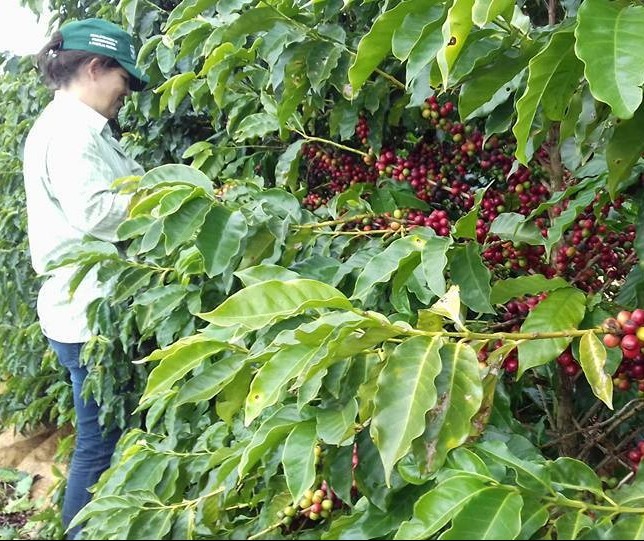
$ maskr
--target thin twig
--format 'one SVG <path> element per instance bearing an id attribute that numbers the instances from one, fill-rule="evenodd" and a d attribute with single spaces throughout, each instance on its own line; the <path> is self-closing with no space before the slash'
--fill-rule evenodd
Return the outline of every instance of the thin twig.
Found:
<path id="1" fill-rule="evenodd" d="M 266 534 L 278 528 L 282 525 L 282 522 L 277 522 L 262 530 L 256 534 L 252 535 L 247 538 L 249 540 L 260 539 Z"/>
<path id="2" fill-rule="evenodd" d="M 369 154 L 360 150 L 338 143 L 328 139 L 312 136 L 311 136 L 300 130 L 295 128 L 291 128 L 293 131 L 308 141 L 320 142 L 349 152 L 357 154 L 364 157 L 368 157 Z"/>

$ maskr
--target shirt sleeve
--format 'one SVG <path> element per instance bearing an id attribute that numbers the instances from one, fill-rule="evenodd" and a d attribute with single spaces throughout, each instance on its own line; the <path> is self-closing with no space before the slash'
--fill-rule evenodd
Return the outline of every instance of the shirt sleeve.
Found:
<path id="1" fill-rule="evenodd" d="M 70 136 L 66 134 L 51 141 L 47 150 L 47 170 L 53 196 L 57 199 L 61 209 L 70 225 L 84 233 L 106 241 L 114 242 L 118 240 L 116 230 L 126 217 L 131 195 L 119 194 L 112 190 L 111 185 L 116 178 L 123 175 L 116 171 L 106 156 L 102 154 L 95 136 L 83 132 Z"/>

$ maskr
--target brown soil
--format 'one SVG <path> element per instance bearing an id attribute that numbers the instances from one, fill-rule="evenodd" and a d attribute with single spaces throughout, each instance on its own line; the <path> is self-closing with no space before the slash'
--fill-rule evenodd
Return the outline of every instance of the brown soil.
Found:
<path id="1" fill-rule="evenodd" d="M 64 474 L 65 468 L 64 464 L 56 463 L 54 459 L 59 441 L 71 433 L 71 427 L 66 427 L 62 429 L 42 428 L 23 435 L 11 429 L 0 433 L 0 468 L 14 469 L 29 474 L 33 481 L 30 493 L 30 497 L 38 508 L 46 507 L 50 499 L 50 494 L 57 481 L 51 468 L 55 465 Z M 11 499 L 13 487 L 7 483 L 0 483 L 0 492 L 3 497 L 0 501 L 0 528 L 13 528 L 16 532 L 25 525 L 33 511 L 11 512 L 4 512 L 4 504 Z"/>
<path id="2" fill-rule="evenodd" d="M 56 463 L 54 459 L 59 441 L 71 433 L 71 427 L 65 427 L 61 429 L 51 428 L 42 428 L 26 434 L 20 434 L 10 430 L 0 433 L 0 467 L 11 468 L 31 474 L 35 479 L 31 495 L 33 499 L 46 498 L 49 491 L 55 483 L 55 478 L 52 472 L 52 466 L 56 464 L 57 468 L 64 471 L 64 464 Z"/>

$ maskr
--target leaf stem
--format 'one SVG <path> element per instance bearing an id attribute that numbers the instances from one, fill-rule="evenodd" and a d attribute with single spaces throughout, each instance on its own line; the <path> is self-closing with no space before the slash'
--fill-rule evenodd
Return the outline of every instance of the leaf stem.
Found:
<path id="1" fill-rule="evenodd" d="M 406 331 L 410 334 L 433 337 L 442 336 L 447 337 L 460 338 L 468 340 L 503 340 L 501 341 L 514 340 L 516 341 L 523 340 L 551 339 L 556 338 L 579 337 L 591 333 L 603 333 L 604 331 L 599 327 L 594 329 L 574 329 L 562 331 L 540 332 L 496 332 L 490 333 L 463 331 L 423 331 L 416 329 L 410 329 Z"/>
<path id="2" fill-rule="evenodd" d="M 364 157 L 368 157 L 369 154 L 360 150 L 338 143 L 328 139 L 308 135 L 304 131 L 294 128 L 290 128 L 295 132 L 308 141 L 320 142 L 349 152 L 357 154 Z"/>
<path id="3" fill-rule="evenodd" d="M 247 538 L 248 540 L 261 539 L 263 535 L 272 531 L 280 527 L 282 524 L 280 521 L 269 526 L 263 530 Z"/>
<path id="4" fill-rule="evenodd" d="M 330 226 L 348 223 L 349 222 L 358 220 L 362 220 L 363 218 L 375 216 L 375 214 L 371 213 L 362 214 L 347 216 L 346 215 L 341 218 L 320 222 L 315 222 L 298 225 L 293 226 L 298 229 L 315 229 Z"/>
<path id="5" fill-rule="evenodd" d="M 608 505 L 594 504 L 582 501 L 568 499 L 560 495 L 555 497 L 545 496 L 544 500 L 551 502 L 559 507 L 560 506 L 564 506 L 587 510 L 599 511 L 613 515 L 625 513 L 640 514 L 644 513 L 644 507 L 626 507 L 618 505 Z"/>
<path id="6" fill-rule="evenodd" d="M 176 504 L 145 507 L 143 507 L 147 510 L 161 510 L 176 509 L 194 507 L 200 502 L 205 499 L 219 494 L 224 491 L 224 487 L 222 486 L 207 494 L 198 497 L 192 500 L 184 500 Z"/>

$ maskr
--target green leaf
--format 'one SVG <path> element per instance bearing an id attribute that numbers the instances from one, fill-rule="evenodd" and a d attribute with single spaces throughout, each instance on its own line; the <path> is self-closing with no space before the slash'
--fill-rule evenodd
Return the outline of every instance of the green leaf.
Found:
<path id="1" fill-rule="evenodd" d="M 550 81 L 548 89 L 542 98 L 541 103 L 545 117 L 553 121 L 561 121 L 565 118 L 566 114 L 569 109 L 575 93 L 580 87 L 580 82 L 583 76 L 583 65 L 575 55 L 570 52 Z M 557 89 L 557 92 L 551 92 L 550 89 Z"/>
<path id="2" fill-rule="evenodd" d="M 505 47 L 501 34 L 496 30 L 492 28 L 486 28 L 482 29 L 474 28 L 467 36 L 464 44 L 455 63 L 452 68 L 449 75 L 449 85 L 453 86 L 459 82 L 469 79 L 475 69 L 486 62 L 490 61 L 502 51 Z"/>
<path id="3" fill-rule="evenodd" d="M 614 114 L 620 118 L 631 118 L 640 105 L 642 98 L 642 85 L 644 81 L 644 73 L 641 68 L 644 61 L 644 6 L 605 0 L 587 0 L 581 4 L 577 15 L 578 23 L 575 31 L 576 43 L 575 48 L 577 55 L 585 64 L 585 75 L 593 95 L 597 99 L 610 105 Z"/>
<path id="4" fill-rule="evenodd" d="M 176 283 L 163 286 L 159 286 L 148 289 L 136 297 L 132 304 L 135 312 L 137 325 L 141 332 L 145 332 L 149 331 L 159 323 L 166 318 L 179 306 L 186 296 L 187 292 L 184 287 Z"/>
<path id="5" fill-rule="evenodd" d="M 439 297 L 443 296 L 446 292 L 446 285 L 444 272 L 448 262 L 447 255 L 447 251 L 453 242 L 451 237 L 439 237 L 434 235 L 433 238 L 425 238 L 426 242 L 421 253 L 421 264 L 424 277 L 428 286 L 435 295 Z"/>
<path id="6" fill-rule="evenodd" d="M 539 332 L 543 333 L 564 331 L 577 329 L 585 314 L 585 295 L 580 291 L 571 287 L 556 290 L 549 293 L 547 297 L 538 304 L 534 308 L 528 315 L 521 328 L 522 333 Z M 564 336 L 559 338 L 533 339 L 520 343 L 518 347 L 519 363 L 517 374 L 518 379 L 526 370 L 545 364 L 553 360 L 566 349 L 572 338 Z"/>
<path id="7" fill-rule="evenodd" d="M 161 197 L 156 211 L 154 216 L 163 217 L 175 213 L 181 208 L 181 206 L 190 200 L 203 194 L 203 190 L 189 186 L 178 185 L 172 187 L 172 189 Z"/>
<path id="8" fill-rule="evenodd" d="M 442 466 L 449 451 L 465 443 L 471 431 L 471 420 L 480 409 L 483 398 L 483 392 L 476 353 L 470 345 L 461 342 L 445 344 L 440 351 L 442 369 L 435 381 L 436 390 L 439 398 L 437 405 L 427 414 L 426 429 L 423 439 L 427 446 L 424 455 L 428 471 L 433 472 Z"/>
<path id="9" fill-rule="evenodd" d="M 300 375 L 316 357 L 320 354 L 320 350 L 324 348 L 324 338 L 320 336 L 320 342 L 314 345 L 300 343 L 285 345 L 267 360 L 259 369 L 252 382 L 245 404 L 245 425 L 247 426 L 262 413 L 262 411 L 280 400 L 282 392 L 290 380 Z M 334 330 L 327 327 L 323 329 L 329 336 Z"/>
<path id="10" fill-rule="evenodd" d="M 430 210 L 431 208 L 428 203 L 418 198 L 411 190 L 409 186 L 398 184 L 390 185 L 385 189 L 387 190 L 393 198 L 397 207 L 406 207 L 424 210 Z M 373 192 L 386 190 L 381 188 Z M 433 231 L 430 227 L 426 229 Z"/>
<path id="11" fill-rule="evenodd" d="M 443 40 L 441 28 L 447 14 L 447 9 L 445 5 L 436 19 L 426 24 L 422 34 L 410 53 L 406 66 L 406 80 L 409 87 L 417 80 L 423 93 L 423 101 L 427 94 L 427 81 L 430 66 L 433 62 L 437 53 L 442 46 Z M 427 77 L 420 77 L 426 72 Z"/>
<path id="12" fill-rule="evenodd" d="M 607 186 L 610 196 L 614 199 L 628 179 L 633 167 L 641 157 L 644 150 L 644 107 L 640 107 L 635 113 L 633 119 L 618 121 L 612 136 L 606 147 L 606 160 L 608 167 L 608 175 Z"/>
<path id="13" fill-rule="evenodd" d="M 426 243 L 419 237 L 415 235 L 411 235 L 396 240 L 389 245 L 381 252 L 372 258 L 367 264 L 356 280 L 354 291 L 351 298 L 364 301 L 372 291 L 376 284 L 390 280 L 391 276 L 397 271 L 407 258 L 411 257 L 422 249 Z"/>
<path id="14" fill-rule="evenodd" d="M 317 442 L 315 421 L 307 421 L 296 425 L 285 439 L 282 460 L 286 482 L 294 502 L 298 502 L 306 490 L 312 487 L 315 481 L 315 449 Z"/>
<path id="15" fill-rule="evenodd" d="M 409 516 L 409 510 L 412 505 L 407 501 L 415 497 L 411 491 L 407 491 L 393 500 L 386 510 L 381 509 L 372 503 L 366 498 L 361 498 L 353 508 L 351 514 L 334 516 L 329 525 L 328 530 L 320 532 L 322 540 L 353 539 L 375 539 L 386 536 L 390 538 L 389 534 L 399 526 L 401 520 Z"/>
<path id="16" fill-rule="evenodd" d="M 465 329 L 462 319 L 461 312 L 460 289 L 458 285 L 452 285 L 444 295 L 429 308 L 429 312 L 446 317 L 455 323 L 457 329 L 461 330 Z"/>
<path id="17" fill-rule="evenodd" d="M 297 424 L 299 424 L 302 420 L 294 405 L 287 405 L 278 410 L 261 424 L 253 434 L 251 441 L 244 449 L 237 469 L 240 477 L 246 475 L 255 464 L 278 446 Z"/>
<path id="18" fill-rule="evenodd" d="M 312 364 L 306 373 L 294 384 L 292 388 L 299 388 L 304 382 L 313 378 L 316 374 L 329 368 L 340 359 L 346 359 L 363 352 L 401 333 L 400 328 L 395 325 L 391 325 L 382 315 L 383 319 L 360 319 L 352 321 L 351 317 L 336 318 L 330 319 L 332 323 L 336 319 L 336 333 L 328 345 L 328 353 L 318 361 Z M 356 319 L 356 314 L 350 314 Z"/>
<path id="19" fill-rule="evenodd" d="M 586 464 L 578 460 L 568 457 L 559 457 L 555 461 L 548 464 L 547 468 L 551 475 L 552 483 L 566 489 L 571 489 L 577 491 L 589 491 L 600 496 L 603 494 L 602 485 L 601 481 L 598 476 L 592 468 Z"/>
<path id="20" fill-rule="evenodd" d="M 473 26 L 472 19 L 472 11 L 474 4 L 474 0 L 455 0 L 447 13 L 447 18 L 442 27 L 443 44 L 436 54 L 436 58 L 442 77 L 443 87 L 447 88 L 451 69 L 459 55 Z"/>
<path id="21" fill-rule="evenodd" d="M 290 21 L 286 16 L 270 6 L 260 4 L 259 7 L 255 7 L 243 12 L 230 24 L 226 27 L 225 31 L 220 38 L 222 42 L 243 40 L 246 36 L 269 30 L 278 23 L 289 23 Z"/>
<path id="22" fill-rule="evenodd" d="M 172 26 L 192 18 L 200 14 L 205 9 L 211 6 L 211 0 L 182 0 L 171 12 L 166 21 L 164 27 L 164 31 L 168 31 Z"/>
<path id="23" fill-rule="evenodd" d="M 360 112 L 360 108 L 357 103 L 350 102 L 345 100 L 337 101 L 329 115 L 329 128 L 331 136 L 339 136 L 341 140 L 349 139 L 355 132 L 356 125 Z"/>
<path id="24" fill-rule="evenodd" d="M 170 530 L 173 524 L 175 517 L 175 511 L 163 508 L 159 509 L 141 509 L 129 528 L 128 536 L 137 539 L 163 539 Z"/>
<path id="25" fill-rule="evenodd" d="M 590 331 L 581 337 L 579 353 L 580 353 L 579 362 L 594 394 L 601 400 L 612 410 L 613 381 L 611 374 L 606 373 L 604 369 L 607 357 L 606 349 L 600 339 L 596 336 L 594 332 Z"/>
<path id="26" fill-rule="evenodd" d="M 527 220 L 525 216 L 521 214 L 512 212 L 508 212 L 498 215 L 490 226 L 490 234 L 499 236 L 503 240 L 510 240 L 516 243 L 526 243 L 532 245 L 542 245 L 544 242 L 544 238 L 539 228 L 533 223 Z"/>
<path id="27" fill-rule="evenodd" d="M 105 513 L 112 513 L 119 510 L 126 509 L 131 510 L 132 515 L 139 511 L 140 501 L 136 496 L 131 496 L 127 495 L 121 496 L 110 495 L 96 498 L 87 505 L 74 517 L 70 523 L 70 527 L 81 524 L 90 518 Z"/>
<path id="28" fill-rule="evenodd" d="M 415 278 L 414 274 L 419 265 L 421 258 L 420 253 L 416 252 L 412 256 L 404 259 L 401 263 L 391 282 L 391 294 L 389 299 L 395 310 L 402 314 L 411 314 L 412 312 L 409 300 L 408 292 L 413 288 L 412 284 Z"/>
<path id="29" fill-rule="evenodd" d="M 502 14 L 510 7 L 514 5 L 514 0 L 475 0 L 472 12 L 472 22 L 481 28 Z"/>
<path id="30" fill-rule="evenodd" d="M 180 184 L 186 184 L 203 188 L 207 194 L 214 196 L 214 190 L 211 180 L 201 171 L 193 167 L 181 164 L 165 164 L 152 169 L 145 173 L 141 178 L 139 184 L 139 189 L 154 188 L 165 185 Z"/>
<path id="31" fill-rule="evenodd" d="M 295 47 L 292 57 L 285 67 L 284 72 L 283 87 L 278 106 L 278 111 L 277 115 L 280 129 L 285 129 L 287 124 L 303 101 L 310 87 L 309 80 L 304 74 L 308 55 L 311 48 L 315 47 L 315 42 L 305 41 L 304 43 L 293 47 Z"/>
<path id="32" fill-rule="evenodd" d="M 413 516 L 410 520 L 403 522 L 393 538 L 397 540 L 429 539 L 449 522 L 471 500 L 488 489 L 485 482 L 473 476 L 465 474 L 458 474 L 441 482 L 434 488 L 418 499 L 414 507 Z"/>
<path id="33" fill-rule="evenodd" d="M 215 410 L 217 414 L 228 426 L 232 426 L 239 418 L 239 412 L 242 411 L 243 405 L 247 395 L 253 373 L 252 366 L 245 364 L 237 370 L 232 379 L 224 381 L 218 393 L 215 403 Z"/>
<path id="34" fill-rule="evenodd" d="M 348 78 L 351 85 L 353 94 L 356 95 L 366 80 L 384 59 L 391 50 L 392 38 L 396 29 L 400 26 L 407 15 L 411 13 L 421 13 L 429 8 L 437 0 L 405 0 L 393 8 L 383 13 L 377 17 L 368 33 L 363 36 L 359 42 L 356 57 L 348 72 Z"/>
<path id="35" fill-rule="evenodd" d="M 279 122 L 277 118 L 274 114 L 264 113 L 254 113 L 244 117 L 237 127 L 233 135 L 235 141 L 240 142 L 248 139 L 252 139 L 264 136 L 279 129 Z"/>
<path id="36" fill-rule="evenodd" d="M 324 84 L 329 78 L 336 67 L 342 54 L 342 50 L 339 44 L 323 41 L 313 43 L 308 52 L 306 59 L 307 74 L 312 90 L 317 93 L 322 89 Z"/>
<path id="37" fill-rule="evenodd" d="M 538 498 L 528 497 L 524 493 L 524 504 L 521 510 L 521 530 L 516 539 L 529 539 L 533 538 L 534 534 L 544 526 L 550 518 L 550 514 L 548 509 L 548 505 Z"/>
<path id="38" fill-rule="evenodd" d="M 637 514 L 626 514 L 626 513 L 619 516 L 606 535 L 606 539 L 644 539 L 644 517 L 641 513 Z"/>
<path id="39" fill-rule="evenodd" d="M 207 77 L 209 72 L 213 71 L 215 67 L 223 61 L 236 53 L 239 49 L 230 42 L 226 42 L 219 45 L 212 50 L 203 62 L 203 66 L 198 75 L 200 77 Z"/>
<path id="40" fill-rule="evenodd" d="M 177 272 L 180 276 L 179 281 L 184 280 L 189 275 L 203 275 L 205 271 L 203 257 L 195 245 L 191 245 L 180 251 L 174 265 Z"/>
<path id="41" fill-rule="evenodd" d="M 137 195 L 132 201 L 132 206 L 130 210 L 130 217 L 137 217 L 141 216 L 147 218 L 151 218 L 150 213 L 159 203 L 162 198 L 176 189 L 177 185 L 173 184 L 165 186 L 153 186 L 153 191 L 149 194 L 144 191 Z M 178 186 L 182 187 L 185 185 L 179 184 Z"/>
<path id="42" fill-rule="evenodd" d="M 163 221 L 163 233 L 165 237 L 165 247 L 166 255 L 170 254 L 177 248 L 183 244 L 193 239 L 195 235 L 204 222 L 206 215 L 211 207 L 211 202 L 205 198 L 191 199 L 176 212 L 166 217 Z"/>
<path id="43" fill-rule="evenodd" d="M 300 152 L 301 148 L 304 143 L 304 139 L 300 139 L 289 145 L 287 149 L 280 155 L 278 162 L 275 168 L 275 182 L 277 187 L 288 187 L 293 193 L 298 188 L 297 183 L 300 160 Z"/>
<path id="44" fill-rule="evenodd" d="M 356 417 L 358 414 L 358 404 L 356 400 L 352 398 L 340 409 L 326 409 L 318 411 L 316 416 L 317 424 L 317 434 L 324 442 L 330 445 L 342 445 L 355 431 Z"/>
<path id="45" fill-rule="evenodd" d="M 611 499 L 619 504 L 623 507 L 640 507 L 644 506 L 644 483 L 641 475 L 636 475 L 630 484 L 626 484 L 607 492 Z"/>
<path id="46" fill-rule="evenodd" d="M 561 214 L 554 219 L 548 231 L 548 237 L 543 241 L 546 248 L 546 255 L 549 255 L 552 247 L 560 241 L 568 227 L 575 221 L 578 215 L 589 205 L 594 201 L 596 193 L 600 188 L 596 186 L 590 186 L 589 188 L 582 191 L 574 198 L 570 199 L 566 208 Z"/>
<path id="47" fill-rule="evenodd" d="M 395 57 L 402 62 L 407 60 L 411 52 L 421 39 L 426 28 L 441 17 L 444 10 L 444 6 L 440 5 L 427 6 L 427 11 L 422 13 L 410 13 L 406 15 L 400 27 L 395 30 L 392 39 L 392 52 Z"/>
<path id="48" fill-rule="evenodd" d="M 238 255 L 241 249 L 242 243 L 248 232 L 248 227 L 246 219 L 240 210 L 232 211 L 221 205 L 214 205 L 209 210 L 195 241 L 196 246 L 204 258 L 205 272 L 211 278 L 225 271 L 234 257 Z"/>
<path id="49" fill-rule="evenodd" d="M 177 395 L 175 403 L 177 407 L 186 403 L 194 403 L 204 400 L 209 400 L 218 394 L 245 366 L 246 355 L 241 353 L 232 355 L 223 359 L 219 360 L 182 384 Z"/>
<path id="50" fill-rule="evenodd" d="M 460 447 L 453 450 L 446 459 L 445 467 L 451 470 L 459 470 L 475 474 L 481 479 L 487 478 L 491 483 L 495 480 L 484 461 L 472 451 L 466 447 Z"/>
<path id="51" fill-rule="evenodd" d="M 523 505 L 523 500 L 519 492 L 513 488 L 502 486 L 489 487 L 481 491 L 473 498 L 469 500 L 453 518 L 451 528 L 440 535 L 439 540 L 449 540 L 477 539 L 481 540 L 515 539 L 521 528 L 520 512 Z"/>
<path id="52" fill-rule="evenodd" d="M 630 271 L 615 300 L 618 305 L 627 306 L 635 307 L 644 305 L 644 270 L 638 266 L 634 266 Z"/>
<path id="53" fill-rule="evenodd" d="M 514 104 L 512 100 L 507 100 L 499 105 L 490 113 L 485 122 L 485 129 L 486 139 L 493 134 L 501 134 L 509 131 L 514 119 Z"/>
<path id="54" fill-rule="evenodd" d="M 516 481 L 518 485 L 529 490 L 545 494 L 551 494 L 553 491 L 549 471 L 545 466 L 528 460 L 523 460 L 512 454 L 504 442 L 497 440 L 489 440 L 476 445 L 475 449 L 482 452 L 487 455 L 496 462 L 513 469 L 516 475 Z"/>
<path id="55" fill-rule="evenodd" d="M 167 77 L 171 75 L 172 71 L 176 64 L 176 56 L 173 45 L 169 37 L 165 39 L 163 35 L 155 49 L 157 64 L 163 75 Z"/>
<path id="56" fill-rule="evenodd" d="M 462 302 L 473 310 L 482 313 L 494 313 L 495 311 L 490 303 L 491 285 L 490 287 L 491 274 L 489 270 L 483 263 L 480 253 L 480 244 L 472 242 L 463 245 L 455 246 L 451 251 L 449 255 L 451 275 L 452 281 L 460 287 L 460 298 Z"/>
<path id="57" fill-rule="evenodd" d="M 162 238 L 163 223 L 163 219 L 156 219 L 150 226 L 143 236 L 136 252 L 139 254 L 144 254 L 157 248 Z"/>
<path id="58" fill-rule="evenodd" d="M 462 119 L 467 119 L 484 115 L 486 111 L 491 112 L 498 105 L 506 101 L 517 88 L 523 72 L 528 64 L 530 49 L 521 50 L 519 55 L 513 51 L 506 52 L 489 64 L 474 71 L 471 77 L 464 82 L 458 95 L 458 112 Z M 487 108 L 485 104 L 490 104 Z"/>
<path id="59" fill-rule="evenodd" d="M 491 304 L 504 304 L 513 299 L 522 297 L 526 295 L 535 295 L 561 288 L 568 287 L 568 282 L 561 277 L 557 277 L 549 279 L 539 273 L 533 275 L 529 275 L 499 280 L 494 283 L 491 290 L 490 298 Z"/>
<path id="60" fill-rule="evenodd" d="M 117 230 L 118 240 L 128 240 L 143 235 L 149 228 L 154 221 L 153 217 L 149 215 L 144 215 L 131 218 L 123 222 L 118 226 Z"/>
<path id="61" fill-rule="evenodd" d="M 194 335 L 180 340 L 167 348 L 153 352 L 147 359 L 149 361 L 161 359 L 159 363 L 150 373 L 141 401 L 148 399 L 152 395 L 168 390 L 177 381 L 191 370 L 199 365 L 205 359 L 221 351 L 229 348 L 228 344 L 208 339 L 201 335 Z"/>
<path id="62" fill-rule="evenodd" d="M 576 59 L 574 55 L 574 38 L 572 29 L 566 29 L 554 33 L 545 47 L 530 60 L 527 85 L 523 94 L 516 103 L 517 118 L 513 131 L 517 140 L 516 157 L 523 165 L 527 164 L 529 157 L 526 153 L 529 139 L 531 135 L 532 125 L 540 102 L 546 93 L 560 91 L 555 85 L 558 79 L 557 74 L 568 72 L 575 63 Z"/>
<path id="63" fill-rule="evenodd" d="M 554 521 L 554 525 L 558 539 L 578 539 L 580 534 L 593 526 L 593 520 L 585 513 L 585 510 L 578 509 L 580 510 L 572 510 L 565 512 Z"/>
<path id="64" fill-rule="evenodd" d="M 83 241 L 85 242 L 70 245 L 62 255 L 61 253 L 54 263 L 48 263 L 47 270 L 71 264 L 91 264 L 106 261 L 120 259 L 117 248 L 111 242 L 95 241 Z"/>
<path id="65" fill-rule="evenodd" d="M 278 265 L 268 264 L 261 264 L 234 272 L 234 275 L 239 278 L 245 287 L 270 280 L 275 280 L 286 281 L 300 278 L 300 275 L 296 272 Z"/>
<path id="66" fill-rule="evenodd" d="M 334 288 L 318 281 L 305 279 L 297 279 L 285 282 L 271 280 L 252 285 L 239 291 L 228 298 L 211 312 L 198 314 L 203 319 L 215 325 L 225 327 L 241 325 L 249 330 L 260 329 L 283 319 L 294 316 L 309 309 L 334 308 L 342 310 L 351 310 L 352 306 L 350 302 L 341 292 Z"/>
<path id="67" fill-rule="evenodd" d="M 172 114 L 176 113 L 177 108 L 189 92 L 191 83 L 197 78 L 194 72 L 186 72 L 173 76 L 155 90 L 157 93 L 162 92 L 159 102 L 159 111 L 163 112 L 167 106 L 169 112 Z"/>
<path id="68" fill-rule="evenodd" d="M 386 483 L 390 486 L 392 468 L 409 450 L 414 439 L 422 434 L 425 428 L 425 414 L 435 406 L 437 397 L 434 380 L 441 369 L 441 361 L 439 350 L 443 341 L 439 338 L 417 337 L 410 338 L 398 345 L 388 358 L 385 367 L 380 373 L 374 403 L 374 410 L 370 430 L 373 441 L 379 451 L 384 467 Z M 403 380 L 406 387 L 405 393 L 400 392 L 399 384 Z"/>
<path id="69" fill-rule="evenodd" d="M 174 522 L 172 525 L 171 539 L 193 539 L 195 526 L 195 516 L 196 512 L 194 508 L 191 507 L 187 508 L 181 508 L 174 513 Z"/>

